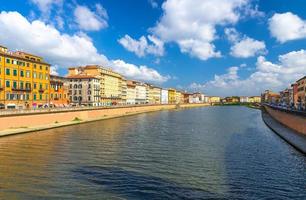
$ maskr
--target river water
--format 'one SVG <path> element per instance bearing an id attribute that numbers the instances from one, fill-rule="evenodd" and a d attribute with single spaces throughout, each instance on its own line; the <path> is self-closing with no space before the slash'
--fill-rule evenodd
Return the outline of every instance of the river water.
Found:
<path id="1" fill-rule="evenodd" d="M 137 199 L 141 200 L 148 199 L 275 199 L 306 199 L 306 157 L 297 151 L 281 139 L 263 123 L 260 111 L 242 107 L 209 107 L 148 113 L 38 132 L 8 137 L 0 138 L 0 199 Z"/>

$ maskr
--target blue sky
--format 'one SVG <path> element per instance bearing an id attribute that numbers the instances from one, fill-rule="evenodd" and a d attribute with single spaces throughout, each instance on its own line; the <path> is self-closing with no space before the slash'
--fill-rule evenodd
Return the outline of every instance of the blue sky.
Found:
<path id="1" fill-rule="evenodd" d="M 192 0 L 85 0 L 11 0 L 0 3 L 0 44 L 4 45 L 13 50 L 19 49 L 32 52 L 42 56 L 53 66 L 54 73 L 65 75 L 67 67 L 88 64 L 99 64 L 110 67 L 123 74 L 128 78 L 141 80 L 165 87 L 173 87 L 194 91 L 202 91 L 209 95 L 259 95 L 262 90 L 267 89 L 279 90 L 289 86 L 293 81 L 306 74 L 306 54 L 304 50 L 306 43 L 306 2 L 302 0 Z"/>

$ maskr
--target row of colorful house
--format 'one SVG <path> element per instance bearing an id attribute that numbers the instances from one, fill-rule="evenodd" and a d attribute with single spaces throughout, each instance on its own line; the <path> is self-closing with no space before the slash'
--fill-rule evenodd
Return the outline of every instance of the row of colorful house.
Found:
<path id="1" fill-rule="evenodd" d="M 222 99 L 221 98 L 221 103 L 260 103 L 261 101 L 261 97 L 259 96 L 233 96 L 231 97 L 226 97 Z"/>
<path id="2" fill-rule="evenodd" d="M 56 76 L 50 74 L 50 65 L 41 57 L 21 51 L 10 52 L 5 46 L 0 46 L 0 108 L 22 108 L 45 107 L 61 107 L 82 105 L 87 106 L 129 105 L 142 104 L 168 104 L 191 103 L 218 103 L 222 99 L 219 97 L 209 97 L 199 93 L 190 93 L 177 90 L 172 88 L 168 89 L 162 88 L 151 84 L 133 80 L 128 80 L 120 74 L 110 69 L 97 65 L 89 65 L 69 68 L 68 73 L 66 77 Z"/>
<path id="3" fill-rule="evenodd" d="M 278 93 L 267 90 L 262 94 L 262 100 L 263 102 L 276 105 L 293 109 L 304 110 L 306 110 L 306 76 L 304 76 L 291 85 L 290 87 Z"/>

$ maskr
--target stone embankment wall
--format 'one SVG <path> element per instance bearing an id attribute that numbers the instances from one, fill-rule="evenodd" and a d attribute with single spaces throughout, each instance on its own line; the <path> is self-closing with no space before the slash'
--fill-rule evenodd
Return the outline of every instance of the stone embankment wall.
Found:
<path id="1" fill-rule="evenodd" d="M 87 110 L 65 111 L 61 112 L 43 113 L 29 114 L 25 115 L 3 116 L 0 117 L 0 132 L 2 132 L 2 135 L 9 135 L 5 132 L 12 132 L 11 134 L 19 132 L 29 132 L 31 127 L 42 127 L 34 130 L 45 129 L 44 127 L 52 128 L 53 127 L 58 127 L 68 125 L 104 119 L 131 115 L 141 113 L 173 109 L 177 108 L 177 105 L 145 105 L 143 106 L 135 106 L 115 108 L 106 108 Z M 181 108 L 195 107 L 204 106 L 208 106 L 208 104 L 185 104 L 178 106 Z"/>
<path id="2" fill-rule="evenodd" d="M 300 113 L 296 113 L 293 111 L 287 111 L 275 108 L 265 105 L 264 107 L 268 114 L 276 120 L 287 127 L 288 127 L 295 131 L 305 135 L 306 137 L 306 116 Z"/>

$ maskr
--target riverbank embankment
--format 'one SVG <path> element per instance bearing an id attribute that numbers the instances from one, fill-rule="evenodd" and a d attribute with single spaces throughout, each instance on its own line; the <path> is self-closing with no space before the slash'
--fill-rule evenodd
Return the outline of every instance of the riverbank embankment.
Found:
<path id="1" fill-rule="evenodd" d="M 176 105 L 152 105 L 134 106 L 120 107 L 98 108 L 74 110 L 67 110 L 52 112 L 42 112 L 22 114 L 6 115 L 0 116 L 0 136 L 7 136 L 17 134 L 37 131 L 67 126 L 89 122 L 101 120 L 132 115 L 149 112 L 174 109 L 181 108 L 189 108 L 196 107 L 209 106 L 209 104 L 183 104 L 178 106 Z"/>
<path id="2" fill-rule="evenodd" d="M 305 113 L 301 113 L 293 111 L 289 111 L 282 109 L 281 109 L 266 105 L 264 105 L 263 108 L 262 112 L 262 116 L 264 121 L 273 131 L 290 144 L 305 154 L 306 154 L 306 118 Z"/>

